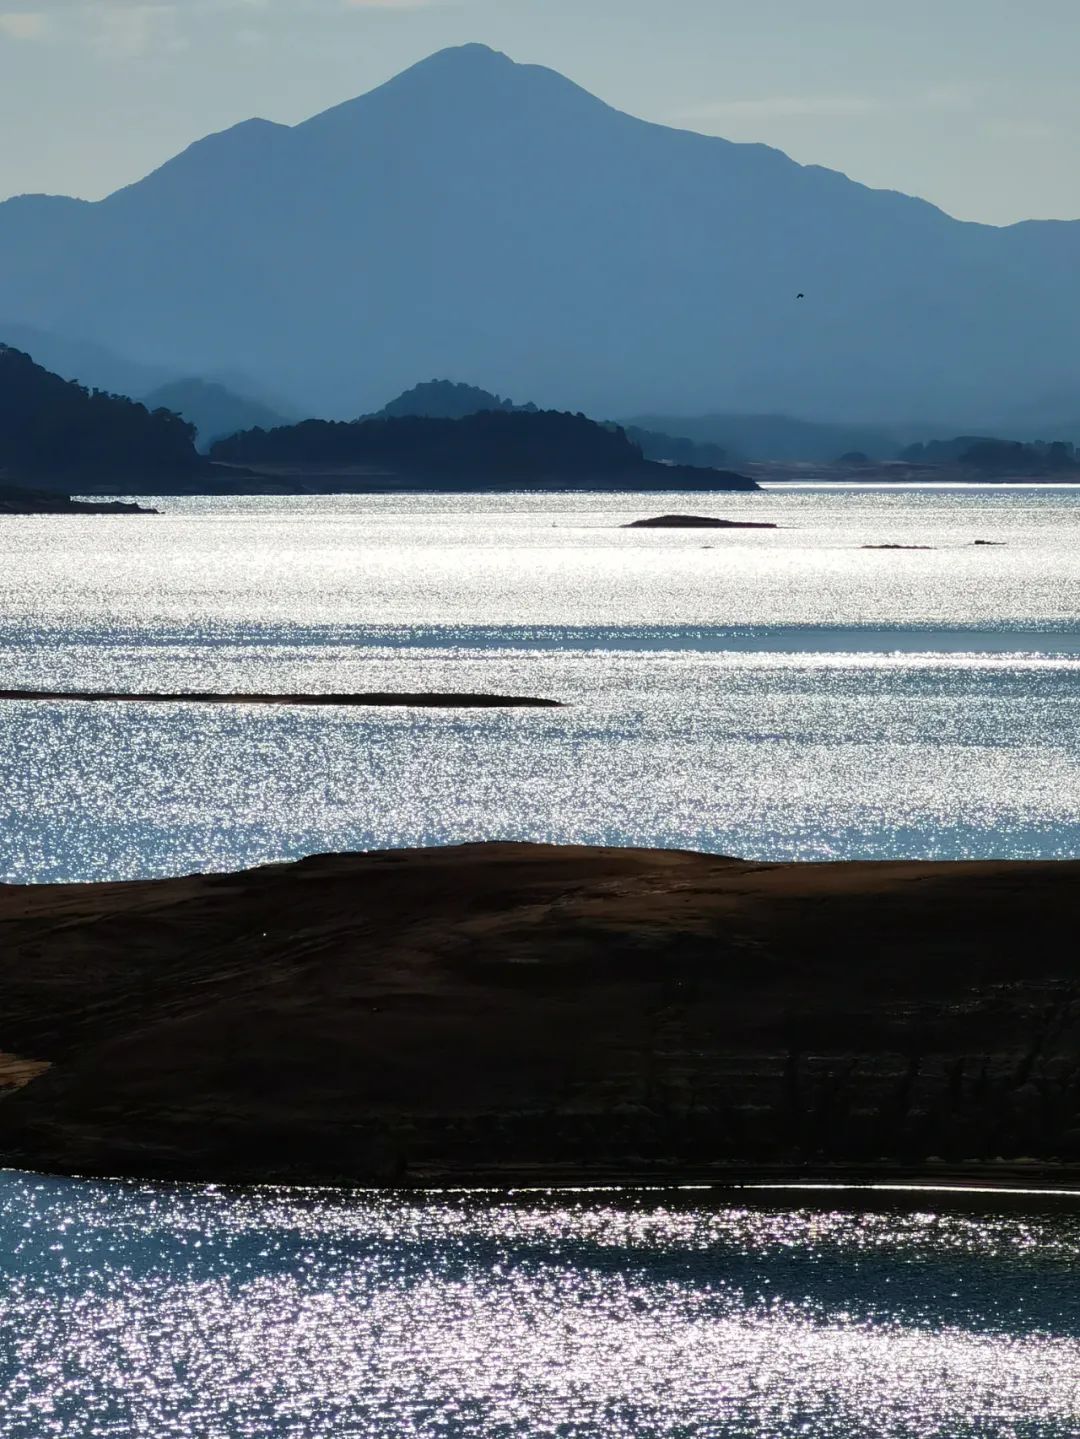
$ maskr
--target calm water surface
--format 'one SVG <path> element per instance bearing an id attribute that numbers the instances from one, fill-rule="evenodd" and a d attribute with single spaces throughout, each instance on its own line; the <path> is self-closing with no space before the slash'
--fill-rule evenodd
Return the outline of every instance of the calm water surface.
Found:
<path id="1" fill-rule="evenodd" d="M 550 696 L 569 702 L 561 712 L 303 711 L 0 704 L 0 879 L 95 879 L 226 868 L 309 852 L 497 837 L 672 845 L 767 858 L 1076 854 L 1080 839 L 1080 490 L 1062 487 L 844 490 L 800 487 L 747 496 L 449 496 L 160 501 L 161 517 L 0 518 L 0 684 L 15 687 L 262 690 L 463 689 Z M 630 532 L 626 521 L 669 509 L 777 521 L 776 532 Z M 865 551 L 868 543 L 931 544 L 929 551 Z"/>
<path id="2" fill-rule="evenodd" d="M 1057 1439 L 1080 1434 L 1080 1196 L 1054 1213 L 1014 1211 L 1004 1199 L 864 1195 L 854 1210 L 790 1192 L 732 1204 L 702 1193 L 644 1192 L 402 1196 L 291 1191 L 223 1192 L 45 1180 L 0 1173 L 0 1430 L 7 1439 L 247 1439 L 455 1439 L 740 1436 L 751 1439 Z"/>

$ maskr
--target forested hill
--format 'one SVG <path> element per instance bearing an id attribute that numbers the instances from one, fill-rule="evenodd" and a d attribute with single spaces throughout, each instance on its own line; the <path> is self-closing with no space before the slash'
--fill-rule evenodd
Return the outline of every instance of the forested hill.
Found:
<path id="1" fill-rule="evenodd" d="M 509 400 L 478 387 L 468 384 L 436 379 L 421 383 L 404 392 L 381 409 L 373 418 L 398 418 L 416 416 L 435 418 L 459 419 L 483 411 L 534 411 L 537 407 L 531 404 L 518 406 Z"/>
<path id="2" fill-rule="evenodd" d="M 610 430 L 580 415 L 551 412 L 526 413 L 484 410 L 457 419 L 423 416 L 366 419 L 352 423 L 314 420 L 266 431 L 257 428 L 226 439 L 211 447 L 213 459 L 245 463 L 265 462 L 371 466 L 411 473 L 476 473 L 480 474 L 627 473 L 644 464 L 641 451 L 631 444 L 621 430 Z"/>
<path id="3" fill-rule="evenodd" d="M 677 468 L 648 462 L 620 428 L 601 425 L 578 413 L 501 411 L 480 411 L 457 419 L 418 416 L 368 419 L 350 423 L 313 420 L 269 431 L 255 429 L 216 443 L 210 453 L 215 460 L 246 464 L 268 463 L 304 466 L 365 467 L 402 475 L 503 480 L 568 479 L 666 481 L 677 478 Z M 743 477 L 715 471 L 715 488 L 754 489 L 754 483 Z"/>
<path id="4" fill-rule="evenodd" d="M 276 412 L 260 401 L 237 393 L 218 383 L 193 378 L 165 384 L 139 398 L 149 410 L 165 409 L 182 417 L 195 427 L 198 447 L 206 449 L 216 440 L 256 426 L 271 427 L 286 424 L 295 417 Z"/>
<path id="5" fill-rule="evenodd" d="M 88 389 L 49 372 L 19 350 L 0 344 L 0 471 L 13 478 L 33 477 L 37 479 L 144 475 L 152 477 L 197 471 L 203 464 L 194 447 L 194 428 L 175 414 L 162 410 L 154 411 L 126 398 Z"/>
<path id="6" fill-rule="evenodd" d="M 373 415 L 361 418 L 398 418 L 412 416 L 458 419 L 483 411 L 497 411 L 535 413 L 538 408 L 534 403 L 516 404 L 509 399 L 472 385 L 437 379 L 419 384 L 404 392 Z M 604 422 L 607 429 L 623 429 L 630 442 L 638 448 L 646 459 L 687 467 L 723 469 L 729 458 L 724 449 L 715 444 L 701 443 L 675 435 L 650 431 L 642 428 L 621 427 L 613 423 Z"/>

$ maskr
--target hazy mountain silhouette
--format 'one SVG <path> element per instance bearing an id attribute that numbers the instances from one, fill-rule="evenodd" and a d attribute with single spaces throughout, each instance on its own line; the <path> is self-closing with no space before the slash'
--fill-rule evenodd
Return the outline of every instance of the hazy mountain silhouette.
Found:
<path id="1" fill-rule="evenodd" d="M 197 379 L 187 379 L 166 384 L 141 397 L 148 410 L 164 409 L 179 415 L 196 428 L 199 449 L 208 449 L 216 440 L 256 427 L 270 429 L 286 424 L 289 418 L 280 414 L 258 401 L 235 393 L 222 385 Z"/>
<path id="2" fill-rule="evenodd" d="M 646 459 L 694 468 L 723 468 L 732 462 L 734 457 L 740 460 L 746 458 L 740 454 L 735 456 L 730 449 L 710 441 L 701 441 L 666 432 L 652 430 L 635 425 L 629 425 L 624 427 L 628 439 L 639 447 Z"/>
<path id="3" fill-rule="evenodd" d="M 1063 441 L 1027 443 L 995 437 L 966 435 L 944 440 L 913 444 L 902 451 L 900 458 L 910 463 L 931 465 L 958 466 L 989 474 L 1050 475 L 1073 475 L 1080 472 L 1080 460 L 1073 442 Z"/>
<path id="4" fill-rule="evenodd" d="M 874 426 L 808 421 L 781 414 L 730 414 L 720 413 L 695 416 L 651 415 L 636 418 L 627 425 L 632 432 L 637 426 L 660 430 L 704 444 L 717 445 L 752 460 L 799 461 L 830 461 L 845 451 L 862 451 L 874 459 L 893 458 L 901 443 L 899 436 L 880 426 Z"/>
<path id="5" fill-rule="evenodd" d="M 478 45 L 437 53 L 380 88 L 292 128 L 255 119 L 201 141 L 138 183 L 94 204 L 59 197 L 23 196 L 0 205 L 0 316 L 107 345 L 143 363 L 201 375 L 241 372 L 311 412 L 352 416 L 424 374 L 496 375 L 509 392 L 592 413 L 779 411 L 878 420 L 900 415 L 933 422 L 1059 396 L 1075 386 L 1080 293 L 1080 224 L 1028 223 L 1003 229 L 957 222 L 924 201 L 864 187 L 826 169 L 800 166 L 777 151 L 653 125 L 614 110 L 551 70 L 521 65 Z"/>
<path id="6" fill-rule="evenodd" d="M 40 329 L 33 326 L 0 321 L 0 341 L 31 355 L 36 363 L 67 380 L 74 380 L 87 386 L 130 397 L 136 397 L 174 379 L 170 370 L 164 367 L 139 364 L 105 346 Z"/>

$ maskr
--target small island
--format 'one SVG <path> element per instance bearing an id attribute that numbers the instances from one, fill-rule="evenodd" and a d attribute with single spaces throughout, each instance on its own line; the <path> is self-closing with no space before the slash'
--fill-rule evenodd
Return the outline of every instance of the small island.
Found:
<path id="1" fill-rule="evenodd" d="M 696 515 L 669 514 L 630 522 L 622 527 L 628 529 L 763 529 L 774 530 L 778 528 L 777 524 L 769 522 L 735 521 Z"/>

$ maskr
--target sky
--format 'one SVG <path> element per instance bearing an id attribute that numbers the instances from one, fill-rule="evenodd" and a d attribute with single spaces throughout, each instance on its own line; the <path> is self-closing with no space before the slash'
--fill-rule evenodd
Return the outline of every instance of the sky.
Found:
<path id="1" fill-rule="evenodd" d="M 443 46 L 480 40 L 520 61 L 550 65 L 620 109 L 663 123 L 778 147 L 800 162 L 826 165 L 870 185 L 921 195 L 959 218 L 1004 225 L 1025 218 L 1080 219 L 1080 0 L 734 0 L 0 0 L 0 197 L 26 192 L 66 193 L 94 200 L 142 176 L 199 137 L 255 115 L 291 124 L 365 91 Z"/>

